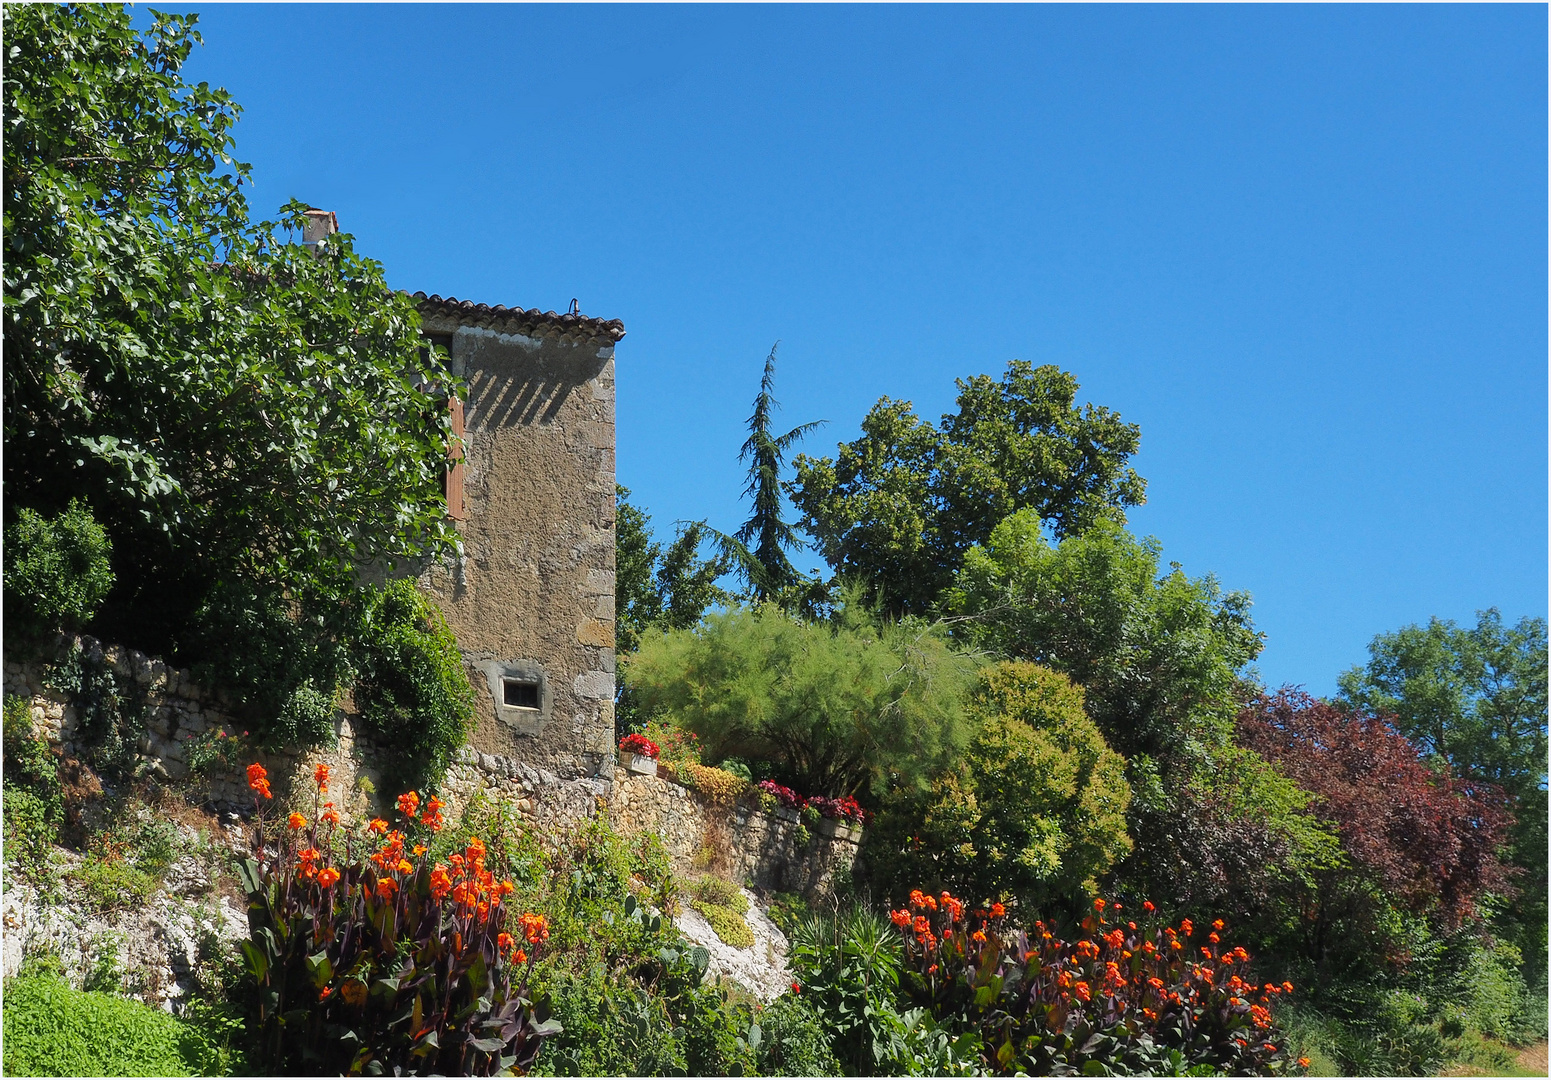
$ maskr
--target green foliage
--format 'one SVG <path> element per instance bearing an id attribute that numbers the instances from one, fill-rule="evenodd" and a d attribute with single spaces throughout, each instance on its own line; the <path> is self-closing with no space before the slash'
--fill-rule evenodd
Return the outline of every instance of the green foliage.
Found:
<path id="1" fill-rule="evenodd" d="M 690 905 L 703 916 L 721 941 L 735 948 L 750 948 L 756 939 L 745 918 L 749 908 L 749 900 L 736 886 L 710 875 L 704 875 L 690 886 Z"/>
<path id="2" fill-rule="evenodd" d="M 118 993 L 122 987 L 124 974 L 118 953 L 124 937 L 120 934 L 109 933 L 97 935 L 92 941 L 90 953 L 92 957 L 91 966 L 84 979 L 82 989 L 93 992 Z"/>
<path id="3" fill-rule="evenodd" d="M 59 830 L 64 818 L 64 799 L 55 759 L 44 740 L 34 737 L 28 700 L 8 694 L 4 699 L 3 721 L 4 785 L 0 789 L 0 815 L 4 821 L 6 861 L 24 876 L 36 882 L 45 881 L 51 861 L 51 847 L 59 839 Z"/>
<path id="4" fill-rule="evenodd" d="M 37 643 L 52 633 L 78 630 L 87 624 L 115 582 L 110 563 L 112 543 L 85 503 L 73 497 L 65 509 L 51 520 L 23 506 L 5 528 L 4 610 L 6 635 L 14 641 Z"/>
<path id="5" fill-rule="evenodd" d="M 729 568 L 724 558 L 701 559 L 697 553 L 708 532 L 702 523 L 679 527 L 666 550 L 652 539 L 649 514 L 629 502 L 630 490 L 616 484 L 616 641 L 620 652 L 633 652 L 646 628 L 688 629 L 696 625 L 708 607 L 725 601 L 728 595 L 714 584 Z"/>
<path id="6" fill-rule="evenodd" d="M 391 753 L 392 782 L 403 788 L 418 788 L 438 783 L 472 724 L 474 698 L 456 642 L 439 611 L 407 580 L 398 580 L 368 595 L 354 651 L 359 668 L 356 697 L 365 731 Z"/>
<path id="7" fill-rule="evenodd" d="M 58 973 L 35 969 L 6 981 L 4 993 L 4 1073 L 9 1076 L 195 1076 L 226 1075 L 236 1062 L 222 1041 L 202 1025 L 186 1022 L 149 1006 L 107 993 L 73 990 Z"/>
<path id="8" fill-rule="evenodd" d="M 97 634 L 185 664 L 203 661 L 240 692 L 248 663 L 274 634 L 247 639 L 221 618 L 223 597 L 259 597 L 268 617 L 278 605 L 311 654 L 330 652 L 334 615 L 359 597 L 358 570 L 367 565 L 405 566 L 454 548 L 440 487 L 451 434 L 444 396 L 456 386 L 422 344 L 414 300 L 388 287 L 379 265 L 357 254 L 348 234 L 334 235 L 314 251 L 292 241 L 306 219 L 304 204 L 290 203 L 279 222 L 251 222 L 240 188 L 250 170 L 231 156 L 238 108 L 225 91 L 184 82 L 180 72 L 198 38 L 192 16 L 155 13 L 140 33 L 120 6 L 27 6 L 6 12 L 5 126 L 4 483 L 8 505 L 50 515 L 78 493 L 107 531 L 118 583 L 93 622 Z"/>
<path id="9" fill-rule="evenodd" d="M 320 596 L 297 600 L 282 588 L 230 577 L 214 584 L 193 618 L 188 647 L 203 659 L 193 665 L 194 675 L 207 685 L 223 686 L 241 704 L 258 742 L 270 749 L 308 749 L 334 742 L 332 689 L 349 676 L 349 649 L 355 628 L 349 620 L 357 600 L 348 597 L 331 606 Z M 303 614 L 316 605 L 320 614 Z"/>
<path id="10" fill-rule="evenodd" d="M 847 1075 L 888 1075 L 893 1057 L 892 1037 L 899 1027 L 895 999 L 903 956 L 900 938 L 887 920 L 862 907 L 855 907 L 839 913 L 804 917 L 792 930 L 789 963 L 799 982 L 801 996 L 820 1018 L 830 1035 L 831 1048 Z"/>
<path id="11" fill-rule="evenodd" d="M 1076 379 L 1055 367 L 1013 360 L 999 382 L 986 375 L 958 381 L 958 412 L 944 416 L 939 426 L 918 419 L 908 403 L 882 398 L 862 421 L 862 437 L 839 447 L 836 459 L 798 456 L 792 494 L 804 526 L 832 567 L 877 595 L 889 613 L 925 614 L 932 610 L 971 546 L 985 543 L 998 522 L 1023 508 L 1051 524 L 1058 536 L 1075 535 L 1144 501 L 1145 483 L 1126 463 L 1139 446 L 1140 430 L 1102 406 L 1075 407 Z"/>
<path id="12" fill-rule="evenodd" d="M 1204 751 L 1202 758 L 1166 779 L 1153 778 L 1147 792 L 1148 812 L 1135 815 L 1136 848 L 1116 875 L 1132 893 L 1157 898 L 1178 913 L 1214 910 L 1251 935 L 1259 953 L 1295 967 L 1283 968 L 1303 982 L 1306 970 L 1296 958 L 1303 951 L 1309 901 L 1323 890 L 1329 875 L 1347 864 L 1337 833 L 1315 814 L 1315 799 L 1255 752 L 1229 745 Z"/>
<path id="13" fill-rule="evenodd" d="M 101 912 L 139 909 L 147 904 L 157 889 L 157 878 L 122 858 L 97 855 L 89 858 L 69 876 L 79 890 L 78 894 L 90 906 Z"/>
<path id="14" fill-rule="evenodd" d="M 145 690 L 134 678 L 114 672 L 99 651 L 86 651 L 76 642 L 48 669 L 46 678 L 54 689 L 67 695 L 76 711 L 77 741 L 87 748 L 84 756 L 95 771 L 113 778 L 128 779 L 134 768 L 138 741 L 145 732 L 149 711 Z"/>
<path id="15" fill-rule="evenodd" d="M 924 792 L 907 788 L 894 794 L 865 840 L 872 881 L 899 900 L 912 888 L 945 889 L 979 899 L 1014 901 L 1025 911 L 1045 910 L 1052 901 L 1092 892 L 1094 880 L 1132 848 L 1125 824 L 1130 795 L 1123 758 L 1109 749 L 1083 708 L 1083 692 L 1062 675 L 1029 663 L 1004 663 L 984 670 L 982 683 L 970 697 L 970 713 L 980 730 L 965 754 Z"/>
<path id="16" fill-rule="evenodd" d="M 712 761 L 728 757 L 772 761 L 794 787 L 817 794 L 846 795 L 882 782 L 890 773 L 911 781 L 937 770 L 967 743 L 971 731 L 963 716 L 962 697 L 974 678 L 975 660 L 952 649 L 941 630 L 915 621 L 874 627 L 854 611 L 831 624 L 798 621 L 770 604 L 755 609 L 735 608 L 708 616 L 696 631 L 649 632 L 625 672 L 645 705 L 699 736 Z"/>
<path id="17" fill-rule="evenodd" d="M 1461 628 L 1451 621 L 1432 618 L 1426 626 L 1413 625 L 1372 639 L 1368 664 L 1350 669 L 1339 678 L 1342 700 L 1376 714 L 1393 717 L 1397 728 L 1424 752 L 1448 764 L 1456 776 L 1495 783 L 1510 795 L 1515 819 L 1506 860 L 1521 869 L 1519 902 L 1499 914 L 1498 928 L 1519 943 L 1525 955 L 1525 972 L 1544 974 L 1547 961 L 1547 804 L 1545 787 L 1547 752 L 1547 640 L 1545 619 L 1527 617 L 1505 627 L 1500 612 L 1494 608 L 1478 612 L 1475 628 Z"/>
<path id="18" fill-rule="evenodd" d="M 1141 753 L 1160 757 L 1183 752 L 1190 741 L 1225 743 L 1232 730 L 1239 674 L 1259 653 L 1263 640 L 1250 623 L 1247 593 L 1223 593 L 1213 577 L 1188 579 L 1177 565 L 1160 578 L 1158 571 L 1160 547 L 1155 540 L 1136 541 L 1121 525 L 1104 519 L 1053 546 L 1045 540 L 1037 514 L 1023 509 L 996 526 L 985 545 L 969 552 L 948 602 L 953 610 L 967 617 L 964 634 L 973 642 L 1013 659 L 1031 660 L 1062 672 L 1085 688 L 1087 709 L 1111 746 L 1128 757 Z"/>
<path id="19" fill-rule="evenodd" d="M 787 552 L 801 544 L 796 529 L 782 517 L 784 497 L 781 477 L 785 455 L 793 444 L 824 421 L 804 423 L 780 436 L 774 436 L 770 429 L 773 411 L 780 407 L 773 397 L 774 366 L 777 346 L 773 346 L 765 362 L 761 386 L 748 422 L 749 437 L 741 448 L 739 460 L 749 462 L 749 482 L 743 494 L 751 500 L 750 516 L 732 537 L 716 533 L 724 555 L 746 582 L 744 598 L 754 603 L 775 602 L 787 608 L 812 614 L 812 602 L 802 603 L 802 597 L 818 595 L 802 587 L 809 584 L 791 562 Z"/>
<path id="20" fill-rule="evenodd" d="M 759 1074 L 770 1076 L 842 1076 L 840 1063 L 830 1048 L 829 1039 L 822 1021 L 813 1008 L 799 995 L 783 994 L 757 1016 L 762 1035 L 758 1055 Z"/>

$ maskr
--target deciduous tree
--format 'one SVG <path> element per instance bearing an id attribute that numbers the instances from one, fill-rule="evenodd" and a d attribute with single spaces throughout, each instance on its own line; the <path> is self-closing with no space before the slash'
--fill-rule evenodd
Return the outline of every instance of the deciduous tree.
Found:
<path id="1" fill-rule="evenodd" d="M 249 168 L 231 158 L 237 106 L 225 91 L 185 83 L 179 71 L 198 39 L 192 16 L 157 14 L 145 34 L 135 32 L 123 7 L 37 5 L 5 9 L 4 483 L 8 518 L 23 506 L 50 515 L 78 495 L 109 532 L 117 584 L 93 625 L 98 633 L 183 662 L 205 660 L 220 670 L 234 627 L 253 642 L 280 631 L 305 643 L 309 670 L 277 669 L 278 695 L 304 677 L 338 674 L 338 609 L 357 600 L 361 570 L 371 564 L 409 567 L 455 543 L 440 494 L 451 434 L 444 398 L 451 382 L 422 345 L 414 302 L 388 288 L 379 265 L 357 254 L 348 235 L 333 236 L 315 250 L 286 240 L 303 223 L 304 204 L 286 207 L 281 223 L 250 223 L 241 189 Z M 213 628 L 202 617 L 237 606 L 268 628 L 229 618 Z"/>
<path id="2" fill-rule="evenodd" d="M 1144 502 L 1145 482 L 1127 463 L 1139 446 L 1140 430 L 1103 406 L 1075 406 L 1076 379 L 1057 367 L 1014 360 L 999 382 L 986 374 L 959 381 L 958 410 L 935 425 L 916 416 L 909 403 L 882 398 L 862 422 L 862 437 L 839 447 L 835 458 L 797 457 L 793 499 L 805 529 L 840 576 L 860 581 L 877 594 L 887 612 L 924 614 L 933 608 L 970 546 L 985 542 L 998 523 L 1018 509 L 1030 508 L 1060 536 L 1079 534 L 1101 518 L 1121 518 L 1124 508 Z"/>

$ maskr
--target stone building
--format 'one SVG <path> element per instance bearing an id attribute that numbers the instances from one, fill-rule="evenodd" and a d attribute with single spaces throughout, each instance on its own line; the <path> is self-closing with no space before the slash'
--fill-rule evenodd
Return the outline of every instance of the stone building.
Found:
<path id="1" fill-rule="evenodd" d="M 475 752 L 537 765 L 562 778 L 611 777 L 614 757 L 615 431 L 614 348 L 625 332 L 621 321 L 568 314 L 492 306 L 416 292 L 423 333 L 467 386 L 467 401 L 451 401 L 453 430 L 463 438 L 463 459 L 447 471 L 447 507 L 462 537 L 462 557 L 427 569 L 419 582 L 443 612 L 470 667 L 478 701 L 472 745 Z M 314 247 L 339 228 L 332 211 L 308 210 L 303 242 Z"/>
<path id="2" fill-rule="evenodd" d="M 564 778 L 611 777 L 614 757 L 615 431 L 614 349 L 625 333 L 621 321 L 485 305 L 416 293 L 425 336 L 448 355 L 450 369 L 467 383 L 467 401 L 452 402 L 454 429 L 463 435 L 463 460 L 448 471 L 448 508 L 462 536 L 463 552 L 459 559 L 431 567 L 420 584 L 442 609 L 470 666 L 478 701 L 472 747 L 481 753 L 528 762 Z"/>

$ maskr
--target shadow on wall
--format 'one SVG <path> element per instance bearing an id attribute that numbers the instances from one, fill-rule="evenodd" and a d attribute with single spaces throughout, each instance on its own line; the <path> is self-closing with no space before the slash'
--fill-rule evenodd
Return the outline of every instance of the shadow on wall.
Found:
<path id="1" fill-rule="evenodd" d="M 562 359 L 547 357 L 541 373 L 534 370 L 538 365 L 531 362 L 481 361 L 469 380 L 466 422 L 469 430 L 490 430 L 507 427 L 552 423 L 574 389 L 597 377 L 606 365 L 607 357 L 594 356 Z"/>

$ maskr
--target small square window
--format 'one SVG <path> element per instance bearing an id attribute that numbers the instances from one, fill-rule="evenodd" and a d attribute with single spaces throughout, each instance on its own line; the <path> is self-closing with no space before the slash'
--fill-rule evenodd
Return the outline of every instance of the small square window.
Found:
<path id="1" fill-rule="evenodd" d="M 539 686 L 537 682 L 503 677 L 502 681 L 503 697 L 503 704 L 510 707 L 538 710 L 540 706 Z"/>

